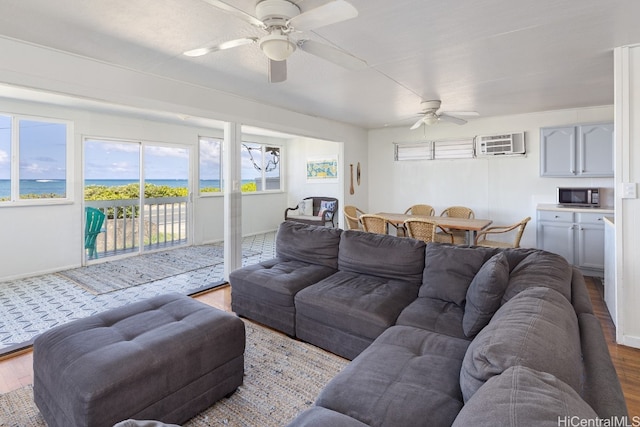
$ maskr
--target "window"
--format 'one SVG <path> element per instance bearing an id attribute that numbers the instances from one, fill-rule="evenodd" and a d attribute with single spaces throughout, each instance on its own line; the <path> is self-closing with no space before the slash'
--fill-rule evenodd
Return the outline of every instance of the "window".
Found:
<path id="1" fill-rule="evenodd" d="M 394 143 L 394 161 L 422 160 L 457 159 L 469 159 L 474 158 L 474 145 L 473 138 L 468 139 L 427 141 L 411 143 Z"/>
<path id="2" fill-rule="evenodd" d="M 429 140 L 424 142 L 400 144 L 396 142 L 395 147 L 395 161 L 421 160 L 433 160 L 433 153 L 432 144 Z"/>
<path id="3" fill-rule="evenodd" d="M 473 138 L 468 139 L 456 140 L 448 140 L 434 141 L 434 159 L 469 159 L 474 158 L 474 149 Z"/>
<path id="4" fill-rule="evenodd" d="M 223 185 L 222 176 L 222 149 L 223 143 L 222 139 L 206 137 L 201 137 L 199 141 L 199 150 L 200 154 L 199 167 L 199 190 L 200 194 L 218 194 L 222 192 Z"/>
<path id="5" fill-rule="evenodd" d="M 242 162 L 241 166 L 242 192 L 271 191 L 281 189 L 280 158 L 281 148 L 276 146 L 256 143 L 252 142 L 243 142 L 241 153 Z"/>
<path id="6" fill-rule="evenodd" d="M 64 199 L 68 197 L 67 178 L 67 167 L 68 145 L 70 140 L 69 124 L 51 120 L 0 116 L 0 202 L 35 200 L 40 201 L 52 199 Z"/>

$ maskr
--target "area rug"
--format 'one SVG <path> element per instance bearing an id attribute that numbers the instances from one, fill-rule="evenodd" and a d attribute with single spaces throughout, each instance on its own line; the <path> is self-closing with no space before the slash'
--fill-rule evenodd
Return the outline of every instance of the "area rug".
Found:
<path id="1" fill-rule="evenodd" d="M 244 382 L 232 396 L 221 400 L 186 423 L 184 427 L 226 426 L 237 427 L 254 427 L 285 426 L 300 413 L 312 405 L 320 391 L 348 362 L 347 360 L 249 321 L 245 320 L 247 335 L 247 343 L 245 353 L 245 371 Z M 33 391 L 31 385 L 0 396 L 0 427 L 47 427 L 33 401 Z"/>
<path id="2" fill-rule="evenodd" d="M 217 265 L 223 263 L 223 247 L 216 245 L 198 245 L 134 256 L 126 258 L 64 271 L 57 273 L 71 280 L 95 295 L 99 295 L 163 279 L 203 268 Z M 243 250 L 243 257 L 257 255 L 256 251 Z"/>

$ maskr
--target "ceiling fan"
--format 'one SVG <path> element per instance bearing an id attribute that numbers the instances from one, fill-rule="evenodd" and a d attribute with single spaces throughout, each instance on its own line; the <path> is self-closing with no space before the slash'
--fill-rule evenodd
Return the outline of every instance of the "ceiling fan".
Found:
<path id="1" fill-rule="evenodd" d="M 466 123 L 468 121 L 455 116 L 476 116 L 479 114 L 474 111 L 469 111 L 449 112 L 439 111 L 441 104 L 441 100 L 432 100 L 421 102 L 422 111 L 420 119 L 416 122 L 413 125 L 410 129 L 415 130 L 423 124 L 428 125 L 432 125 L 437 123 L 440 121 L 447 121 L 461 125 Z"/>
<path id="2" fill-rule="evenodd" d="M 366 62 L 344 51 L 329 45 L 312 40 L 302 38 L 298 39 L 292 37 L 292 33 L 312 30 L 335 23 L 354 18 L 359 14 L 356 8 L 345 0 L 331 0 L 323 5 L 305 12 L 301 12 L 297 5 L 287 0 L 264 0 L 256 4 L 255 17 L 221 0 L 202 0 L 216 7 L 244 20 L 249 23 L 264 30 L 267 34 L 261 37 L 247 37 L 228 41 L 218 44 L 185 51 L 184 55 L 194 57 L 218 51 L 256 43 L 269 59 L 269 81 L 273 83 L 286 81 L 287 75 L 286 60 L 297 48 L 348 69 L 357 70 L 367 68 Z"/>

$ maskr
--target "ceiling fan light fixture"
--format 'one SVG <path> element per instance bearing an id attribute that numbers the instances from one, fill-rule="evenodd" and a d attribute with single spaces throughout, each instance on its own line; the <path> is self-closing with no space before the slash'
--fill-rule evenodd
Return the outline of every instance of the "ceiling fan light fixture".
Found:
<path id="1" fill-rule="evenodd" d="M 423 120 L 426 125 L 433 125 L 437 123 L 438 123 L 438 117 L 434 114 L 432 115 L 427 115 Z"/>
<path id="2" fill-rule="evenodd" d="M 270 34 L 263 37 L 259 40 L 259 45 L 261 49 L 268 58 L 274 61 L 285 61 L 296 49 L 296 44 L 289 39 L 288 36 L 281 34 Z"/>

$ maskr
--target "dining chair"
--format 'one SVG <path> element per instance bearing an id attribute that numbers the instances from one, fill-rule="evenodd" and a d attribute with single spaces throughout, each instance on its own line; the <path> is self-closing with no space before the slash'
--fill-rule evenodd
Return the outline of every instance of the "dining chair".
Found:
<path id="1" fill-rule="evenodd" d="M 435 211 L 433 207 L 429 205 L 423 204 L 417 204 L 409 207 L 404 213 L 406 215 L 416 215 L 431 216 L 435 215 Z M 404 224 L 399 224 L 395 227 L 397 228 L 396 235 L 399 236 L 406 236 L 407 234 Z"/>
<path id="2" fill-rule="evenodd" d="M 366 213 L 353 205 L 348 205 L 343 208 L 343 211 L 347 228 L 357 230 L 362 228 L 359 218 L 362 215 Z"/>
<path id="3" fill-rule="evenodd" d="M 435 214 L 435 210 L 432 206 L 424 204 L 417 204 L 408 208 L 405 212 L 405 214 L 416 215 L 432 216 Z"/>
<path id="4" fill-rule="evenodd" d="M 521 239 L 526 226 L 531 219 L 531 217 L 527 217 L 515 224 L 506 226 L 493 226 L 479 232 L 476 237 L 475 245 L 480 246 L 503 248 L 519 248 Z M 493 234 L 508 233 L 512 232 L 516 233 L 512 242 L 493 240 L 488 240 L 486 236 Z"/>
<path id="5" fill-rule="evenodd" d="M 378 215 L 368 214 L 364 214 L 359 217 L 364 231 L 373 233 L 382 234 L 388 234 L 387 220 L 383 217 Z"/>
<path id="6" fill-rule="evenodd" d="M 450 206 L 442 211 L 441 216 L 456 218 L 460 218 L 473 219 L 475 215 L 472 209 L 462 206 Z M 454 230 L 443 228 L 443 231 L 447 233 L 452 234 L 454 238 L 454 243 L 459 244 L 465 244 L 467 239 L 467 232 L 460 230 Z"/>
<path id="7" fill-rule="evenodd" d="M 441 228 L 435 222 L 424 219 L 410 218 L 404 221 L 404 226 L 407 231 L 408 236 L 423 241 L 427 243 L 431 242 L 454 243 L 453 235 L 445 233 L 438 235 L 436 231 Z"/>

